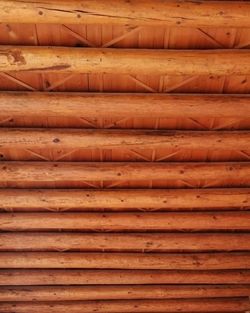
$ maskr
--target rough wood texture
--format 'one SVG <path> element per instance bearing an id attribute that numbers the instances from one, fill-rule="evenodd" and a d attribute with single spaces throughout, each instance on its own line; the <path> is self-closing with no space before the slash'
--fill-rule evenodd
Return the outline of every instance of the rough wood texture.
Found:
<path id="1" fill-rule="evenodd" d="M 233 297 L 248 297 L 250 294 L 250 285 L 240 285 L 234 286 L 222 285 L 218 286 L 204 285 L 187 285 L 183 286 L 163 285 L 154 285 L 147 286 L 143 285 L 135 286 L 131 285 L 121 286 L 114 285 L 112 286 L 56 286 L 52 287 L 48 286 L 40 287 L 30 287 L 26 286 L 16 287 L 0 287 L 0 302 L 5 301 L 70 301 L 93 300 L 108 300 L 131 299 L 169 299 L 173 298 L 177 299 L 188 298 Z"/>
<path id="2" fill-rule="evenodd" d="M 250 69 L 249 62 L 250 54 L 250 50 L 229 50 L 205 50 L 201 51 L 191 50 L 163 50 L 141 49 L 115 49 L 109 48 L 105 49 L 89 48 L 41 47 L 0 46 L 0 72 L 24 71 L 37 72 L 89 73 L 96 74 L 103 73 L 107 74 L 156 75 L 250 75 Z"/>
<path id="3" fill-rule="evenodd" d="M 110 163 L 90 162 L 55 162 L 51 163 L 47 162 L 1 162 L 0 167 L 0 182 L 16 183 L 19 182 L 53 182 L 68 181 L 72 182 L 89 181 L 128 180 L 132 181 L 137 180 L 178 180 L 185 179 L 210 180 L 223 179 L 243 181 L 250 177 L 250 162 L 208 163 L 161 163 L 157 162 L 131 163 L 132 162 L 124 163 L 114 162 Z"/>
<path id="4" fill-rule="evenodd" d="M 127 251 L 131 252 L 135 251 L 148 252 L 156 251 L 160 252 L 187 251 L 243 251 L 250 250 L 250 234 L 245 233 L 237 234 L 208 233 L 190 234 L 173 233 L 169 234 L 159 233 L 155 234 L 151 233 L 136 234 L 132 233 L 126 234 L 111 234 L 69 233 L 0 233 L 0 251 Z"/>
<path id="5" fill-rule="evenodd" d="M 0 22 L 5 23 L 36 23 L 89 24 L 125 24 L 129 26 L 145 25 L 156 26 L 161 26 L 216 27 L 250 27 L 249 14 L 250 6 L 248 2 L 240 1 L 196 1 L 196 2 L 172 0 L 168 1 L 155 0 L 152 4 L 149 0 L 129 1 L 121 0 L 117 1 L 103 0 L 101 3 L 97 0 L 72 1 L 54 0 L 39 2 L 35 2 L 31 0 L 19 1 L 0 0 Z"/>
<path id="6" fill-rule="evenodd" d="M 117 94 L 107 93 L 69 93 L 9 92 L 0 92 L 0 109 L 1 115 L 9 115 L 30 117 L 39 116 L 73 117 L 80 116 L 92 118 L 109 116 L 115 118 L 125 117 L 154 118 L 163 118 L 193 117 L 197 118 L 202 117 L 206 118 L 213 117 L 223 117 L 244 118 L 250 115 L 250 99 L 249 95 L 215 95 L 211 94 L 207 95 L 195 94 L 129 94 L 123 93 Z"/>
<path id="7" fill-rule="evenodd" d="M 0 189 L 0 210 L 13 211 L 43 211 L 52 210 L 56 211 L 60 210 L 83 211 L 101 211 L 105 210 L 120 211 L 138 211 L 138 209 L 169 211 L 174 211 L 179 209 L 192 210 L 196 209 L 201 210 L 232 210 L 233 208 L 242 209 L 248 209 L 250 206 L 250 188 L 226 188 L 224 189 L 168 189 L 162 190 L 158 189 L 148 190 L 133 190 L 129 189 L 125 190 L 100 190 L 60 189 L 55 190 L 47 189 Z"/>
<path id="8" fill-rule="evenodd" d="M 29 270 L 21 269 L 6 270 L 0 269 L 0 286 L 31 285 L 98 285 L 96 284 L 103 285 L 125 285 L 132 284 L 137 285 L 148 284 L 152 285 L 157 284 L 231 284 L 250 284 L 250 270 L 194 270 L 190 271 L 186 270 L 74 270 L 70 269 L 64 270 L 59 269 L 55 270 L 41 269 L 37 270 L 31 269 Z"/>
<path id="9" fill-rule="evenodd" d="M 57 129 L 35 128 L 31 129 L 27 128 L 2 128 L 0 131 L 0 147 L 11 149 L 96 149 L 131 149 L 135 148 L 142 149 L 155 149 L 159 148 L 166 149 L 188 149 L 192 150 L 196 149 L 201 150 L 203 149 L 208 150 L 245 150 L 249 149 L 250 135 L 250 131 L 171 131 L 149 130 L 108 130 L 78 129 Z"/>
<path id="10" fill-rule="evenodd" d="M 174 270 L 178 269 L 183 270 L 206 270 L 229 269 L 250 269 L 250 253 L 205 253 L 189 254 L 146 253 L 145 254 L 139 253 L 80 253 L 66 252 L 68 253 L 54 252 L 2 252 L 0 255 L 0 268 L 5 269 L 18 269 L 22 268 L 31 269 L 42 268 L 47 269 L 51 268 L 66 269 L 82 268 L 89 269 L 168 269 Z"/>
<path id="11" fill-rule="evenodd" d="M 250 45 L 250 1 L 170 0 L 43 0 L 0 0 L 0 106 L 0 313 L 64 313 L 157 313 L 199 313 L 250 313 L 250 147 Z"/>
<path id="12" fill-rule="evenodd" d="M 35 313 L 57 313 L 59 312 L 66 313 L 70 312 L 75 313 L 80 313 L 84 312 L 88 313 L 97 312 L 107 312 L 114 313 L 121 312 L 128 313 L 132 312 L 143 313 L 160 312 L 158 313 L 172 312 L 170 313 L 179 312 L 233 312 L 231 313 L 248 311 L 250 308 L 250 301 L 246 298 L 233 298 L 229 299 L 179 299 L 157 300 L 128 300 L 84 301 L 78 301 L 74 302 L 69 301 L 61 302 L 42 302 L 38 303 L 28 302 L 6 302 L 0 303 L 0 313 L 26 313 L 31 310 Z"/>
<path id="13" fill-rule="evenodd" d="M 45 231 L 54 230 L 96 231 L 149 231 L 198 230 L 250 230 L 250 212 L 225 212 L 181 213 L 174 213 L 169 213 L 0 213 L 0 230 L 5 231 L 32 231 L 41 230 Z"/>

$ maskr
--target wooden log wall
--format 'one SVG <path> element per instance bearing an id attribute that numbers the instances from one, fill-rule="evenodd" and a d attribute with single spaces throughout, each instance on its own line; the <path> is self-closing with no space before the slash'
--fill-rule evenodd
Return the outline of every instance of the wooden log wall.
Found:
<path id="1" fill-rule="evenodd" d="M 244 118 L 250 114 L 250 96 L 246 94 L 241 95 L 211 94 L 191 94 L 143 93 L 83 93 L 55 92 L 51 93 L 43 92 L 0 92 L 0 109 L 2 115 L 7 115 L 33 118 L 34 117 L 73 117 L 79 115 L 89 118 L 104 117 L 119 118 L 123 116 L 129 117 L 148 118 L 185 118 L 191 116 L 194 118 L 220 118 Z"/>
<path id="2" fill-rule="evenodd" d="M 15 44 L 15 35 L 8 43 L 0 38 L 0 178 L 0 313 L 88 313 L 95 312 L 154 313 L 158 312 L 243 313 L 250 311 L 250 147 L 250 94 L 223 94 L 226 78 L 237 76 L 244 82 L 250 75 L 250 51 L 247 37 L 244 49 L 230 45 L 231 49 L 193 49 L 128 49 L 124 42 L 121 48 L 90 47 L 50 46 L 40 46 L 36 28 L 45 23 L 52 27 L 56 23 L 75 29 L 77 38 L 82 38 L 80 26 L 100 25 L 118 27 L 124 26 L 132 32 L 139 27 L 189 27 L 194 34 L 198 31 L 206 35 L 204 28 L 214 27 L 212 31 L 225 30 L 226 34 L 239 28 L 243 38 L 250 27 L 250 1 L 108 0 L 46 0 L 42 2 L 30 0 L 0 0 L 0 21 L 9 30 L 14 22 L 22 29 L 29 25 L 33 26 L 37 45 Z M 138 81 L 137 75 L 163 79 L 199 77 L 225 77 L 220 94 L 198 93 L 138 93 L 133 90 L 127 93 L 81 92 L 5 91 L 1 78 L 11 77 L 13 83 L 22 81 L 20 77 L 38 77 L 45 82 L 45 75 L 65 75 L 77 81 L 82 74 L 99 75 L 125 75 Z M 119 120 L 140 119 L 144 127 L 137 127 L 131 122 L 128 127 L 120 127 Z M 160 119 L 175 120 L 175 129 L 159 129 Z M 89 125 L 81 128 L 73 122 L 77 118 Z M 212 119 L 212 126 L 206 129 L 201 121 Z M 55 127 L 46 127 L 45 121 L 55 120 Z M 153 127 L 145 127 L 145 120 L 150 120 Z M 111 121 L 111 127 L 105 127 L 104 120 Z M 210 155 L 214 153 L 219 158 L 216 162 Z M 219 120 L 219 127 L 211 127 Z"/>
<path id="3" fill-rule="evenodd" d="M 151 149 L 163 148 L 168 149 L 188 149 L 231 150 L 247 150 L 249 146 L 250 134 L 248 131 L 220 131 L 222 132 L 210 131 L 206 132 L 200 131 L 169 131 L 147 130 L 101 130 L 61 129 L 42 129 L 36 128 L 32 129 L 28 128 L 3 128 L 1 131 L 0 145 L 2 148 L 31 149 L 51 149 L 55 148 L 62 149 L 120 149 L 124 148 Z"/>
<path id="4" fill-rule="evenodd" d="M 98 23 L 103 24 L 114 24 L 143 25 L 158 26 L 162 25 L 173 26 L 187 26 L 200 27 L 204 26 L 227 27 L 250 27 L 249 14 L 249 3 L 246 1 L 224 1 L 223 5 L 218 1 L 196 1 L 192 2 L 173 0 L 167 1 L 155 0 L 153 4 L 149 1 L 141 0 L 137 1 L 115 0 L 103 0 L 101 3 L 97 0 L 86 0 L 82 1 L 76 0 L 69 1 L 59 0 L 52 0 L 42 3 L 29 0 L 21 1 L 1 0 L 0 4 L 1 16 L 1 21 L 7 23 L 50 23 L 73 24 L 94 24 Z"/>
<path id="5" fill-rule="evenodd" d="M 0 46 L 0 71 L 6 71 L 11 72 L 22 71 L 39 72 L 86 73 L 96 74 L 99 73 L 111 74 L 150 75 L 250 75 L 249 59 L 250 55 L 250 50 L 246 49 L 242 50 L 205 50 L 201 51 L 195 50 L 160 50 L 144 49 L 116 49 L 108 48 L 104 49 L 90 48 L 83 49 L 79 48 L 72 49 L 61 47 L 50 47 Z"/>

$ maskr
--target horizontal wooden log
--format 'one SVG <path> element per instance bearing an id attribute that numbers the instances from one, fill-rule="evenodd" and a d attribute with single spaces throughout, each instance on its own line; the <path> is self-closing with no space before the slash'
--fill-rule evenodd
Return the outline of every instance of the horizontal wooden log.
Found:
<path id="1" fill-rule="evenodd" d="M 36 182 L 36 187 L 39 182 L 67 182 L 98 181 L 127 180 L 131 181 L 142 180 L 165 180 L 169 181 L 174 180 L 218 180 L 243 181 L 249 179 L 250 175 L 250 162 L 206 163 L 195 163 L 191 162 L 187 163 L 135 162 L 137 163 L 103 162 L 86 162 L 84 163 L 78 162 L 1 162 L 0 167 L 0 183 L 8 183 L 8 188 L 10 183 L 29 182 Z"/>
<path id="2" fill-rule="evenodd" d="M 36 47 L 32 46 L 28 47 L 16 46 L 0 46 L 0 72 L 9 72 L 24 71 L 44 73 L 51 72 L 76 73 L 87 73 L 92 74 L 103 73 L 107 74 L 152 75 L 250 75 L 249 59 L 250 55 L 250 50 L 239 50 L 235 49 L 231 50 L 205 50 L 201 51 L 195 50 L 163 50 L 141 49 L 83 48 L 49 47 Z"/>
<path id="3" fill-rule="evenodd" d="M 7 301 L 30 301 L 34 302 L 39 301 L 64 301 L 99 300 L 140 299 L 168 299 L 199 298 L 242 297 L 250 297 L 250 285 L 238 285 L 234 286 L 226 285 L 181 285 L 177 286 L 171 285 L 153 285 L 148 286 L 142 285 L 137 286 L 129 285 L 124 286 L 116 285 L 112 285 L 110 286 L 47 286 L 31 287 L 27 286 L 13 287 L 0 287 L 0 302 Z"/>
<path id="4" fill-rule="evenodd" d="M 144 252 L 151 251 L 163 252 L 184 251 L 242 251 L 250 250 L 250 234 L 245 233 L 237 234 L 207 233 L 191 234 L 170 233 L 166 234 L 162 233 L 152 234 L 153 233 L 139 234 L 105 234 L 73 233 L 0 233 L 0 251 L 110 251 Z"/>
<path id="5" fill-rule="evenodd" d="M 126 285 L 130 284 L 139 285 L 148 284 L 152 286 L 155 284 L 227 284 L 233 285 L 240 284 L 250 284 L 250 270 L 190 270 L 192 271 L 186 270 L 81 270 L 59 269 L 53 270 L 45 269 L 33 270 L 17 269 L 7 270 L 1 269 L 0 272 L 0 286 L 45 285 L 112 285 Z"/>
<path id="6" fill-rule="evenodd" d="M 94 231 L 157 231 L 193 230 L 197 231 L 220 230 L 250 230 L 250 212 L 226 212 L 180 213 L 101 213 L 51 213 L 0 213 L 0 231 L 29 231 L 44 230 L 42 231 L 57 230 Z"/>
<path id="7" fill-rule="evenodd" d="M 40 268 L 49 269 L 63 268 L 74 269 L 78 268 L 81 269 L 148 269 L 189 270 L 206 270 L 229 269 L 250 269 L 250 253 L 199 253 L 193 254 L 151 253 L 86 253 L 66 252 L 67 253 L 58 252 L 1 252 L 0 257 L 0 268 L 5 269 L 36 269 Z"/>
<path id="8" fill-rule="evenodd" d="M 170 189 L 134 190 L 130 189 L 110 190 L 100 190 L 60 189 L 55 190 L 49 189 L 0 189 L 0 210 L 13 211 L 45 211 L 50 210 L 55 211 L 64 210 L 77 211 L 138 211 L 138 209 L 167 211 L 186 210 L 232 210 L 233 208 L 244 209 L 250 208 L 250 188 L 226 188 L 222 189 Z"/>
<path id="9" fill-rule="evenodd" d="M 250 27 L 249 14 L 250 6 L 248 2 L 240 1 L 205 1 L 194 2 L 186 1 L 165 1 L 155 0 L 153 4 L 149 1 L 132 1 L 128 2 L 124 0 L 103 0 L 101 4 L 98 0 L 70 1 L 64 1 L 50 0 L 43 4 L 29 0 L 21 1 L 0 0 L 0 23 L 46 23 L 69 24 L 118 24 L 130 26 L 177 26 L 200 27 Z"/>
<path id="10" fill-rule="evenodd" d="M 233 313 L 246 311 L 250 309 L 250 304 L 249 299 L 230 298 L 232 299 L 188 299 L 148 300 L 116 300 L 94 301 L 87 301 L 43 302 L 4 302 L 0 303 L 0 313 L 26 313 L 31 311 L 35 313 L 57 313 L 59 312 L 66 313 L 70 312 L 75 313 L 80 313 L 84 312 L 88 313 L 101 312 L 106 312 L 115 313 L 120 312 L 129 313 L 135 312 L 139 313 L 156 312 L 162 313 L 169 312 L 173 313 L 178 312 L 229 312 Z"/>
<path id="11" fill-rule="evenodd" d="M 150 130 L 109 130 L 79 129 L 48 129 L 44 128 L 40 129 L 20 128 L 2 128 L 0 131 L 0 147 L 10 149 L 102 149 L 159 149 L 187 149 L 191 150 L 195 149 L 202 150 L 245 150 L 249 149 L 250 135 L 250 131 L 172 131 Z"/>
<path id="12" fill-rule="evenodd" d="M 88 118 L 104 117 L 121 118 L 121 116 L 128 117 L 149 118 L 177 118 L 181 117 L 208 118 L 214 117 L 229 118 L 245 118 L 250 115 L 250 99 L 249 95 L 231 95 L 177 94 L 132 94 L 122 93 L 118 94 L 108 93 L 63 93 L 29 92 L 0 92 L 0 111 L 1 115 L 12 116 L 20 116 L 31 117 L 35 116 L 74 117 L 80 116 Z"/>

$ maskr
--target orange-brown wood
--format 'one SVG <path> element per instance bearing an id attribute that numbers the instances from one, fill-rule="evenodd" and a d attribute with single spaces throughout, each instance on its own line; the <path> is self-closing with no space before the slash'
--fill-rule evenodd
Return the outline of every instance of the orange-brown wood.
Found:
<path id="1" fill-rule="evenodd" d="M 91 270 L 69 269 L 65 270 L 61 269 L 52 270 L 46 269 L 31 269 L 27 270 L 23 269 L 16 269 L 8 270 L 0 269 L 0 285 L 3 286 L 7 285 L 11 286 L 20 285 L 95 285 L 124 285 L 133 284 L 135 285 L 148 284 L 152 285 L 157 284 L 228 284 L 232 285 L 243 284 L 250 284 L 250 270 L 182 270 L 97 270 Z"/>
<path id="2" fill-rule="evenodd" d="M 155 94 L 109 93 L 68 93 L 24 92 L 0 92 L 0 111 L 1 115 L 11 116 L 32 117 L 50 116 L 61 117 L 75 117 L 79 116 L 92 118 L 109 116 L 115 118 L 127 117 L 152 118 L 160 118 L 164 117 L 168 118 L 189 117 L 201 118 L 218 117 L 245 118 L 250 115 L 250 99 L 249 95 L 230 95 L 200 94 Z"/>
<path id="3" fill-rule="evenodd" d="M 43 211 L 52 210 L 56 211 L 60 210 L 81 211 L 137 211 L 140 209 L 167 211 L 184 210 L 217 210 L 248 209 L 250 206 L 250 188 L 234 188 L 214 189 L 210 189 L 171 189 L 135 190 L 131 189 L 107 190 L 55 189 L 0 189 L 0 210 L 15 211 Z"/>
<path id="4" fill-rule="evenodd" d="M 92 181 L 96 181 L 100 180 L 104 181 L 115 180 L 121 181 L 147 180 L 192 180 L 236 180 L 241 182 L 250 177 L 250 162 L 208 163 L 194 163 L 190 162 L 186 163 L 172 163 L 151 162 L 137 163 L 104 162 L 87 162 L 83 163 L 77 162 L 55 162 L 51 163 L 47 162 L 1 162 L 0 167 L 0 183 L 37 182 L 55 182 L 66 181 L 71 182 Z"/>
<path id="5" fill-rule="evenodd" d="M 246 49 L 242 50 L 206 50 L 202 51 L 190 50 L 163 50 L 141 49 L 115 49 L 109 48 L 105 49 L 91 48 L 45 47 L 40 47 L 4 46 L 0 46 L 0 72 L 24 71 L 37 72 L 87 73 L 92 74 L 103 73 L 107 74 L 156 75 L 250 75 L 250 69 L 249 63 L 250 51 Z"/>
<path id="6" fill-rule="evenodd" d="M 169 253 L 86 253 L 67 252 L 65 253 L 59 252 L 2 252 L 0 255 L 0 268 L 5 269 L 34 269 L 41 268 L 48 269 L 55 268 L 62 269 L 110 269 L 144 269 L 199 270 L 236 269 L 250 269 L 250 253 L 198 253 L 194 254 L 188 253 L 177 254 Z"/>
<path id="7" fill-rule="evenodd" d="M 174 0 L 168 1 L 155 0 L 153 4 L 148 0 L 131 1 L 121 0 L 117 1 L 113 0 L 103 0 L 101 3 L 97 0 L 86 0 L 82 1 L 76 0 L 62 0 L 58 1 L 54 0 L 46 1 L 42 3 L 30 0 L 20 1 L 0 0 L 0 22 L 5 23 L 42 23 L 83 24 L 94 24 L 98 23 L 105 24 L 125 24 L 129 26 L 145 25 L 156 26 L 167 26 L 218 27 L 250 27 L 249 16 L 250 7 L 248 2 L 240 1 L 199 1 L 195 2 Z"/>
<path id="8" fill-rule="evenodd" d="M 200 149 L 211 150 L 215 149 L 219 151 L 228 150 L 245 150 L 249 149 L 250 135 L 250 131 L 170 131 L 148 130 L 104 130 L 82 129 L 61 129 L 31 128 L 2 128 L 0 131 L 0 147 L 8 149 L 100 149 L 131 149 L 135 148 L 142 149 L 154 149 L 158 148 L 173 149 L 191 149 L 189 150 Z"/>
<path id="9" fill-rule="evenodd" d="M 0 313 L 97 312 L 141 312 L 201 312 L 249 313 L 250 259 L 250 169 L 249 165 L 250 119 L 250 89 L 249 44 L 250 28 L 249 1 L 129 0 L 55 0 L 39 2 L 31 0 L 0 0 L 0 113 L 0 286 Z"/>
<path id="10" fill-rule="evenodd" d="M 197 230 L 250 230 L 250 212 L 221 212 L 185 213 L 187 212 L 177 213 L 170 212 L 166 213 L 51 213 L 0 213 L 0 230 L 6 231 L 10 231 L 63 230 L 88 231 L 94 231 L 98 230 L 107 231 L 150 231 Z"/>
<path id="11" fill-rule="evenodd" d="M 148 286 L 142 285 L 137 286 L 131 285 L 122 286 L 113 285 L 109 286 L 46 286 L 40 287 L 33 286 L 9 287 L 0 287 L 0 302 L 7 301 L 70 301 L 93 300 L 104 300 L 135 299 L 154 299 L 189 298 L 238 297 L 248 297 L 250 294 L 250 285 L 238 285 L 234 286 L 226 285 L 213 286 L 209 285 L 181 285 L 177 286 L 171 285 L 152 285 Z"/>
<path id="12" fill-rule="evenodd" d="M 243 251 L 250 250 L 250 234 L 244 233 L 237 234 L 207 233 L 192 234 L 170 233 L 159 233 L 155 234 L 151 233 L 135 234 L 136 233 L 122 234 L 111 234 L 69 233 L 0 233 L 0 251 L 104 251 L 124 251 L 131 252 L 135 251 L 148 252 L 156 251 L 161 252 L 186 251 Z M 62 229 L 63 227 L 63 219 L 62 221 Z"/>
<path id="13" fill-rule="evenodd" d="M 0 303 L 0 313 L 26 313 L 31 310 L 35 313 L 48 313 L 46 312 L 56 313 L 60 312 L 65 313 L 69 311 L 73 313 L 92 312 L 110 312 L 114 313 L 119 312 L 129 313 L 136 312 L 142 313 L 161 312 L 161 313 L 168 312 L 226 312 L 243 312 L 249 310 L 250 306 L 250 301 L 246 298 L 233 298 L 229 299 L 187 299 L 149 300 L 123 300 L 89 301 L 82 301 L 48 302 L 4 302 Z"/>

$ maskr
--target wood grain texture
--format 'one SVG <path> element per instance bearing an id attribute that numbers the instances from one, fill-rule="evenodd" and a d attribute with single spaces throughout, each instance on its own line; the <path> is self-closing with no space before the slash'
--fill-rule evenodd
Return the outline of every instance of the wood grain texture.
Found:
<path id="1" fill-rule="evenodd" d="M 0 92 L 0 109 L 1 115 L 8 115 L 31 117 L 51 116 L 60 117 L 75 117 L 79 116 L 91 118 L 102 117 L 108 117 L 119 118 L 122 116 L 126 117 L 153 118 L 169 118 L 190 117 L 201 118 L 199 117 L 244 118 L 250 115 L 250 99 L 249 95 L 191 94 L 149 94 L 143 93 L 139 94 L 125 93 L 65 93 L 27 92 Z"/>
<path id="2" fill-rule="evenodd" d="M 218 162 L 197 163 L 191 162 L 184 163 L 138 162 L 135 163 L 129 162 L 76 162 L 1 162 L 0 167 L 0 183 L 37 182 L 57 182 L 66 181 L 70 182 L 93 181 L 119 181 L 154 180 L 209 180 L 231 180 L 243 181 L 250 177 L 250 162 Z"/>
<path id="3" fill-rule="evenodd" d="M 250 269 L 250 253 L 200 253 L 192 254 L 152 253 L 78 253 L 68 252 L 64 253 L 58 252 L 2 252 L 0 255 L 0 268 L 5 269 L 36 269 L 40 268 L 49 269 L 53 268 L 64 269 L 145 269 L 194 270 L 243 269 Z"/>
<path id="4" fill-rule="evenodd" d="M 108 234 L 76 233 L 35 233 L 0 233 L 0 251 L 100 251 L 105 252 L 116 251 L 139 252 L 164 252 L 193 251 L 197 252 L 202 251 L 243 251 L 250 250 L 250 234 L 244 233 L 239 234 L 207 233 L 192 234 L 170 233 L 146 233 L 140 234 L 136 233 L 122 234 Z"/>
<path id="5" fill-rule="evenodd" d="M 195 210 L 215 210 L 250 209 L 250 188 L 225 188 L 223 189 L 155 189 L 150 190 L 142 189 L 97 190 L 71 189 L 4 189 L 0 189 L 0 210 L 13 211 L 25 211 L 29 212 L 36 211 L 62 211 L 66 210 L 75 211 L 114 211 L 118 212 L 125 211 L 137 211 L 141 209 L 152 211 L 161 210 L 159 211 Z"/>
<path id="6" fill-rule="evenodd" d="M 66 269 L 13 269 L 0 269 L 0 286 L 13 286 L 32 285 L 36 286 L 43 285 L 106 285 L 130 285 L 128 284 L 138 285 L 171 284 L 177 285 L 180 284 L 210 284 L 214 285 L 219 284 L 235 285 L 240 284 L 250 284 L 250 270 L 166 270 L 116 270 Z"/>
<path id="7" fill-rule="evenodd" d="M 138 312 L 142 313 L 149 312 L 172 312 L 230 312 L 243 312 L 249 310 L 250 306 L 250 303 L 248 299 L 230 298 L 232 299 L 187 299 L 149 300 L 129 300 L 84 301 L 78 301 L 74 302 L 69 301 L 61 302 L 4 302 L 0 303 L 0 313 L 26 313 L 30 310 L 35 313 L 44 313 L 49 312 L 53 313 L 64 312 L 80 313 L 85 312 L 110 312 L 114 313 L 119 312 L 123 312 L 127 313 Z"/>
<path id="8" fill-rule="evenodd" d="M 250 126 L 250 68 L 249 63 L 250 1 L 162 0 L 43 0 L 0 0 L 0 113 L 0 313 L 98 312 L 152 313 L 199 312 L 242 313 L 250 312 L 250 174 L 249 158 Z"/>
<path id="9" fill-rule="evenodd" d="M 34 302 L 39 301 L 63 301 L 114 300 L 125 299 L 129 300 L 136 299 L 170 299 L 197 298 L 244 297 L 248 297 L 250 294 L 250 285 L 238 285 L 234 286 L 226 285 L 215 286 L 207 285 L 181 285 L 177 286 L 169 285 L 152 285 L 148 286 L 142 285 L 128 285 L 122 286 L 113 285 L 109 286 L 40 286 L 0 287 L 0 302 L 7 301 L 30 301 Z"/>
<path id="10" fill-rule="evenodd" d="M 194 50 L 173 50 L 131 49 L 117 49 L 107 48 L 108 49 L 91 48 L 43 47 L 0 46 L 0 72 L 12 72 L 21 71 L 47 73 L 47 72 L 80 73 L 97 74 L 101 73 L 110 74 L 151 75 L 250 75 L 249 59 L 250 55 L 250 50 L 245 49 L 223 50 L 204 50 L 200 51 Z"/>
<path id="11" fill-rule="evenodd" d="M 29 0 L 21 1 L 13 1 L 1 0 L 0 5 L 0 22 L 5 23 L 51 23 L 74 24 L 125 24 L 129 26 L 146 26 L 181 26 L 204 27 L 208 26 L 213 27 L 250 27 L 249 16 L 250 7 L 248 2 L 240 1 L 208 1 L 202 1 L 196 2 L 172 0 L 167 2 L 159 0 L 154 1 L 153 5 L 149 0 L 131 1 L 120 0 L 118 1 L 103 0 L 101 3 L 97 0 L 93 1 L 87 0 L 81 1 L 73 0 L 75 1 L 52 0 L 41 3 Z"/>
<path id="12" fill-rule="evenodd" d="M 211 150 L 215 149 L 219 151 L 230 150 L 245 150 L 249 149 L 250 135 L 250 131 L 171 131 L 149 130 L 104 130 L 82 129 L 59 129 L 37 128 L 2 128 L 0 131 L 0 148 L 13 149 L 136 149 L 166 149 Z"/>
<path id="13" fill-rule="evenodd" d="M 0 230 L 5 231 L 34 231 L 39 230 L 48 231 L 52 230 L 97 231 L 155 231 L 194 230 L 198 231 L 221 230 L 250 230 L 250 212 L 215 212 L 191 213 L 189 212 L 177 213 L 100 213 L 48 213 L 0 213 Z"/>

